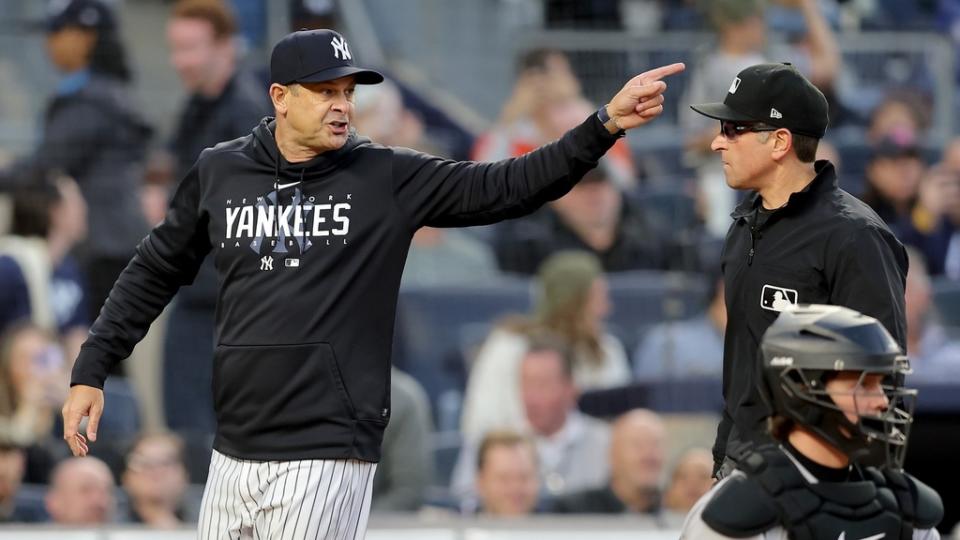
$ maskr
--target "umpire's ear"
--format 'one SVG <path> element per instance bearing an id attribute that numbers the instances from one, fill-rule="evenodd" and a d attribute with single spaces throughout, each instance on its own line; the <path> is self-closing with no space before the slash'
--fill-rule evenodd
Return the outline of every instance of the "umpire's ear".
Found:
<path id="1" fill-rule="evenodd" d="M 283 85 L 276 83 L 272 83 L 269 89 L 269 94 L 275 110 L 276 116 L 285 115 L 288 109 L 288 101 L 291 95 L 297 95 L 296 83 L 289 85 Z"/>

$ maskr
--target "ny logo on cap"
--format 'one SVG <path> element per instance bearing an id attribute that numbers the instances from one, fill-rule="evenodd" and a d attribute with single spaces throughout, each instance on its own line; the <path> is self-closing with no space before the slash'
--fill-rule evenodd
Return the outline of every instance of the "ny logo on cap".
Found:
<path id="1" fill-rule="evenodd" d="M 728 91 L 731 94 L 735 94 L 741 82 L 741 80 L 739 77 L 735 77 Z"/>
<path id="2" fill-rule="evenodd" d="M 334 54 L 335 58 L 347 60 L 351 60 L 352 58 L 349 50 L 348 45 L 345 40 L 341 37 L 334 37 L 331 42 L 334 49 Z"/>

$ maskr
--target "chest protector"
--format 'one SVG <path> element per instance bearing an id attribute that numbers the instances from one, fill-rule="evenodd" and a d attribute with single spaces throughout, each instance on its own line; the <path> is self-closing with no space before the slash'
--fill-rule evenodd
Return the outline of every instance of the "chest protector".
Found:
<path id="1" fill-rule="evenodd" d="M 734 475 L 720 488 L 704 509 L 702 516 L 705 523 L 719 533 L 736 538 L 754 536 L 781 525 L 792 540 L 896 540 L 911 540 L 915 528 L 926 529 L 934 527 L 943 516 L 942 501 L 935 491 L 906 473 L 872 468 L 863 469 L 861 479 L 854 481 L 809 483 L 784 451 L 775 445 L 765 445 L 754 449 L 740 459 L 738 468 L 747 476 Z"/>

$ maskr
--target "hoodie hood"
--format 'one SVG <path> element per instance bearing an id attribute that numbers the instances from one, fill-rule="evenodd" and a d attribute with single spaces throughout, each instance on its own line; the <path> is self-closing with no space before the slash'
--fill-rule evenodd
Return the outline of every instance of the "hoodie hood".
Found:
<path id="1" fill-rule="evenodd" d="M 276 178 L 290 178 L 295 177 L 302 181 L 311 181 L 322 177 L 340 168 L 349 162 L 353 155 L 352 150 L 361 145 L 370 143 L 370 139 L 358 135 L 355 131 L 351 130 L 346 142 L 341 148 L 325 152 L 305 162 L 291 163 L 284 158 L 277 147 L 275 136 L 276 122 L 274 117 L 265 117 L 253 131 L 256 142 L 253 148 L 254 159 L 259 163 L 267 165 L 276 170 Z"/>

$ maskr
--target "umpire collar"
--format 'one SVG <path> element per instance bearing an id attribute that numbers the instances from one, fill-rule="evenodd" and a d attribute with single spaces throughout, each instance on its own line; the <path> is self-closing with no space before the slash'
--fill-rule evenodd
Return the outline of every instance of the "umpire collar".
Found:
<path id="1" fill-rule="evenodd" d="M 817 160 L 815 164 L 816 177 L 801 190 L 791 194 L 783 209 L 800 209 L 805 207 L 817 198 L 819 194 L 836 190 L 838 186 L 838 180 L 834 165 L 826 160 Z M 760 201 L 759 192 L 754 191 L 741 202 L 730 215 L 735 221 L 744 218 L 753 213 Z"/>

